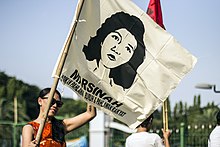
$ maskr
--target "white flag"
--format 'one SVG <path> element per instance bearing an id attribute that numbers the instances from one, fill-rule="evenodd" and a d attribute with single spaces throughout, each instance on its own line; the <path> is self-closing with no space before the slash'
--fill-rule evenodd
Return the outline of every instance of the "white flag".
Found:
<path id="1" fill-rule="evenodd" d="M 62 83 L 77 93 L 82 99 L 100 109 L 106 113 L 123 122 L 133 129 L 142 122 L 162 104 L 179 83 L 184 76 L 193 68 L 196 62 L 196 58 L 185 49 L 168 33 L 159 26 L 143 11 L 130 0 L 85 0 L 79 18 L 74 34 L 71 36 L 71 41 L 66 43 L 69 50 L 61 75 L 60 79 Z M 73 22 L 77 21 L 74 18 Z"/>

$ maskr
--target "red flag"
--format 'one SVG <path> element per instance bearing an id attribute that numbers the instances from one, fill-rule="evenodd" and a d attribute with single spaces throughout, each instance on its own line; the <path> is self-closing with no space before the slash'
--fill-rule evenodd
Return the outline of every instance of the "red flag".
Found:
<path id="1" fill-rule="evenodd" d="M 159 25 L 163 28 L 165 29 L 164 25 L 163 24 L 162 12 L 160 4 L 160 0 L 150 0 L 147 11 L 147 14 Z"/>

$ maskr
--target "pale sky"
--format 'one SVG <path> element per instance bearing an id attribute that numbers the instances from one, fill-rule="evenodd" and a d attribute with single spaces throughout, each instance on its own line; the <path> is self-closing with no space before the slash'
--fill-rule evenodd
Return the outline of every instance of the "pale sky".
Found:
<path id="1" fill-rule="evenodd" d="M 14 76 L 18 79 L 23 81 L 26 83 L 35 85 L 41 88 L 47 87 L 51 87 L 53 82 L 51 75 L 57 59 L 66 37 L 74 14 L 77 1 L 75 0 L 46 0 L 48 1 L 42 0 L 33 1 L 27 0 L 0 0 L 0 58 L 0 71 L 3 71 L 10 76 Z M 220 39 L 219 35 L 220 33 L 220 1 L 218 0 L 209 1 L 199 0 L 172 0 L 161 0 L 161 4 L 163 13 L 163 19 L 166 30 L 176 38 L 180 43 L 184 47 L 195 56 L 199 59 L 194 69 L 189 73 L 185 77 L 170 96 L 171 105 L 173 105 L 177 102 L 182 101 L 192 105 L 194 95 L 200 94 L 201 96 L 202 105 L 206 105 L 208 102 L 215 101 L 216 104 L 220 104 L 220 93 L 215 93 L 211 90 L 200 90 L 195 88 L 195 85 L 199 83 L 205 83 L 216 84 L 218 90 L 220 90 L 220 72 L 219 68 L 220 58 L 220 51 L 219 47 Z M 133 0 L 140 8 L 146 11 L 149 1 L 150 0 Z M 64 96 L 73 97 L 72 93 L 68 88 L 64 87 Z M 62 89 L 62 84 L 60 84 L 58 89 Z"/>

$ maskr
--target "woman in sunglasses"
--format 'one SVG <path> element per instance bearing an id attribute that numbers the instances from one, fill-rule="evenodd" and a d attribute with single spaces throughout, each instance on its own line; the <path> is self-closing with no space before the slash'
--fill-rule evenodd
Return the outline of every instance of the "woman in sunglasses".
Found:
<path id="1" fill-rule="evenodd" d="M 54 94 L 54 97 L 51 103 L 51 106 L 48 113 L 48 117 L 45 124 L 42 134 L 39 147 L 64 147 L 66 146 L 65 139 L 65 134 L 66 134 L 83 125 L 88 122 L 96 116 L 96 108 L 91 105 L 87 104 L 87 111 L 72 118 L 62 119 L 64 120 L 58 120 L 54 117 L 60 108 L 62 107 L 63 103 L 61 100 L 61 94 L 56 90 Z M 40 111 L 37 119 L 33 120 L 23 127 L 22 134 L 22 147 L 25 147 L 38 146 L 36 140 L 35 140 L 37 133 L 38 130 L 46 108 L 47 102 L 51 88 L 46 88 L 42 90 L 39 92 L 38 102 L 40 109 Z"/>

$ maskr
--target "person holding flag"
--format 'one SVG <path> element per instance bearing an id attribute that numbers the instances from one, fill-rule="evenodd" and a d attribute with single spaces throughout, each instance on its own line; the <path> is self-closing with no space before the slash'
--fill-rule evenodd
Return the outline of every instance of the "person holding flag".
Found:
<path id="1" fill-rule="evenodd" d="M 133 134 L 130 135 L 126 140 L 125 147 L 157 147 L 161 147 L 165 146 L 166 147 L 170 147 L 168 137 L 169 139 L 170 133 L 170 131 L 166 131 L 163 129 L 162 128 L 163 134 L 163 141 L 161 138 L 158 134 L 154 133 L 149 133 L 149 131 L 153 121 L 153 114 L 151 114 L 148 118 L 137 127 L 137 132 Z"/>
<path id="2" fill-rule="evenodd" d="M 34 147 L 38 146 L 43 147 L 64 147 L 66 146 L 65 139 L 65 135 L 70 132 L 82 126 L 86 123 L 93 119 L 96 115 L 96 108 L 91 105 L 87 104 L 87 111 L 74 117 L 61 120 L 56 119 L 55 116 L 61 107 L 62 107 L 63 103 L 61 100 L 61 95 L 58 90 L 56 90 L 52 101 L 50 107 L 48 114 L 48 117 L 45 124 L 39 146 L 36 139 L 36 137 L 37 133 L 44 114 L 45 109 L 48 99 L 49 93 L 51 89 L 52 88 L 46 88 L 42 90 L 39 92 L 38 102 L 40 109 L 40 111 L 38 116 L 37 119 L 33 120 L 23 127 L 22 134 L 22 147 Z"/>

